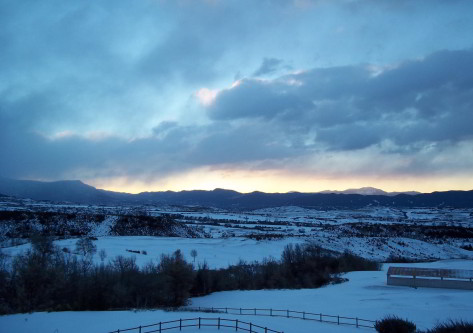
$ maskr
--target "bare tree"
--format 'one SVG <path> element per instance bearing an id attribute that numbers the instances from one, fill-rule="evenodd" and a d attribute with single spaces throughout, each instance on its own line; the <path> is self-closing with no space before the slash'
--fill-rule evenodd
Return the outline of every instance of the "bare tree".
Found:
<path id="1" fill-rule="evenodd" d="M 191 251 L 191 255 L 193 258 L 195 264 L 195 260 L 198 254 L 196 250 L 194 249 L 192 249 Z"/>
<path id="2" fill-rule="evenodd" d="M 80 238 L 76 243 L 76 252 L 84 256 L 91 256 L 97 252 L 97 250 L 96 246 L 92 241 L 91 239 L 87 238 Z"/>
<path id="3" fill-rule="evenodd" d="M 107 256 L 107 254 L 105 250 L 106 249 L 102 249 L 99 251 L 99 255 L 102 262 L 104 261 Z"/>

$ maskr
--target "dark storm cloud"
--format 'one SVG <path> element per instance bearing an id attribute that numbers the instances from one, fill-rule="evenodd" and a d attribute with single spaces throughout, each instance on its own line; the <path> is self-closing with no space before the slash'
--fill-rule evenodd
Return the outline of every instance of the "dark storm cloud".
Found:
<path id="1" fill-rule="evenodd" d="M 169 99 L 184 98 L 175 91 L 182 90 L 188 95 L 199 86 L 216 77 L 214 64 L 218 62 L 228 44 L 239 38 L 239 34 L 224 32 L 238 24 L 238 13 L 234 13 L 231 19 L 222 16 L 220 6 L 202 5 L 191 2 L 181 6 L 173 1 L 160 2 L 159 6 L 153 1 L 131 2 L 127 1 L 99 2 L 91 1 L 77 2 L 52 0 L 43 2 L 29 1 L 2 1 L 0 13 L 0 39 L 1 43 L 0 62 L 0 94 L 11 103 L 21 103 L 41 95 L 53 102 L 54 107 L 43 107 L 43 102 L 29 109 L 29 121 L 36 130 L 51 132 L 64 129 L 94 130 L 113 124 L 115 129 L 127 128 L 132 133 L 157 112 L 165 113 Z M 143 91 L 149 91 L 148 96 L 142 97 Z M 219 24 L 223 28 L 215 29 Z"/>
<path id="2" fill-rule="evenodd" d="M 363 50 L 375 48 L 386 37 L 380 32 L 390 30 L 378 22 L 387 15 L 398 18 L 412 10 L 421 11 L 424 7 L 418 2 L 401 2 L 395 6 L 388 1 L 339 1 L 283 1 L 265 2 L 243 1 L 103 1 L 2 1 L 0 13 L 0 38 L 2 49 L 0 56 L 0 92 L 12 94 L 14 100 L 44 94 L 55 106 L 30 111 L 30 120 L 35 129 L 48 132 L 66 129 L 95 130 L 115 123 L 113 129 L 119 131 L 125 127 L 132 133 L 156 113 L 165 113 L 170 99 L 183 99 L 183 95 L 173 96 L 179 90 L 187 94 L 222 77 L 233 77 L 240 69 L 244 75 L 251 75 L 248 69 L 232 65 L 240 62 L 244 66 L 254 65 L 248 59 L 257 58 L 258 74 L 274 73 L 287 60 L 306 53 L 312 60 L 319 53 L 319 59 L 337 59 L 340 63 L 352 58 L 356 62 L 373 60 Z M 453 4 L 445 21 L 454 31 L 466 25 Z M 374 34 L 369 38 L 363 38 L 363 44 L 354 43 L 352 28 L 363 36 L 367 33 Z M 373 12 L 368 21 L 358 24 L 359 17 L 369 10 Z M 150 91 L 152 101 L 143 101 L 142 91 Z M 432 29 L 419 29 L 406 36 L 413 36 Z M 269 49 L 270 58 L 261 57 L 261 52 Z M 417 23 L 421 26 L 430 23 L 424 21 L 424 14 Z M 431 7 L 437 14 L 438 0 Z M 460 33 L 450 35 L 449 40 L 455 40 Z M 250 4 L 256 7 L 254 11 L 247 11 Z M 325 24 L 320 15 L 328 21 L 337 23 Z M 356 45 L 363 45 L 362 53 Z M 415 39 L 431 40 L 422 36 Z M 399 53 L 406 48 L 398 47 Z M 335 33 L 340 28 L 343 33 Z"/>
<path id="3" fill-rule="evenodd" d="M 290 124 L 307 128 L 307 123 L 315 131 L 318 142 L 334 149 L 361 149 L 388 139 L 400 145 L 409 145 L 421 141 L 449 141 L 454 142 L 473 138 L 473 128 L 467 124 L 473 124 L 473 72 L 468 69 L 473 67 L 473 50 L 444 51 L 433 54 L 421 60 L 409 61 L 391 69 L 377 69 L 366 66 L 355 66 L 314 70 L 269 81 L 244 80 L 242 84 L 223 91 L 218 95 L 215 102 L 209 109 L 209 115 L 214 119 L 234 119 L 262 117 L 271 120 L 280 120 Z"/>
<path id="4" fill-rule="evenodd" d="M 161 174 L 203 166 L 294 159 L 314 152 L 355 150 L 378 145 L 387 140 L 394 142 L 396 151 L 407 154 L 421 148 L 425 142 L 446 146 L 472 139 L 472 50 L 435 52 L 421 60 L 413 60 L 439 49 L 465 48 L 465 40 L 470 44 L 472 2 L 456 1 L 445 7 L 442 1 L 367 1 L 99 1 L 0 1 L 0 175 L 56 179 L 65 177 Z M 195 92 L 202 88 L 220 91 L 205 111 L 195 105 Z M 391 63 L 399 66 L 378 71 L 360 63 L 373 63 L 380 68 Z M 243 79 L 231 89 L 220 89 L 229 85 L 236 72 Z M 314 68 L 289 74 L 287 63 L 298 69 Z"/>
<path id="5" fill-rule="evenodd" d="M 473 138 L 473 83 L 473 74 L 468 70 L 473 64 L 473 50 L 463 51 L 446 51 L 434 54 L 422 60 L 410 61 L 393 68 L 376 71 L 366 66 L 357 66 L 321 69 L 283 76 L 273 80 L 244 79 L 234 87 L 220 92 L 208 111 L 215 123 L 207 125 L 182 125 L 177 122 L 163 122 L 155 127 L 152 136 L 131 140 L 116 135 L 96 138 L 70 133 L 60 137 L 47 138 L 31 129 L 31 119 L 39 121 L 43 110 L 50 117 L 60 109 L 44 95 L 32 95 L 12 102 L 0 97 L 0 120 L 0 156 L 8 156 L 2 164 L 0 173 L 14 177 L 65 177 L 71 173 L 96 177 L 153 174 L 169 174 L 177 169 L 186 170 L 201 166 L 233 164 L 301 157 L 314 151 L 327 149 L 340 151 L 361 149 L 390 140 L 396 144 L 395 152 L 408 155 L 423 148 L 428 143 L 436 144 L 444 152 L 449 145 Z M 414 160 L 411 170 L 426 170 L 427 166 L 422 161 Z M 432 73 L 428 68 L 437 68 L 437 73 Z M 32 116 L 30 110 L 40 113 Z"/>
<path id="6" fill-rule="evenodd" d="M 242 118 L 256 118 L 260 117 L 267 118 L 273 118 L 284 113 L 296 113 L 300 110 L 307 110 L 312 106 L 305 100 L 301 99 L 290 91 L 290 89 L 286 90 L 281 87 L 278 83 L 268 83 L 264 81 L 252 79 L 246 79 L 241 81 L 233 88 L 220 92 L 216 100 L 210 107 L 210 115 L 213 119 L 222 120 L 228 120 Z"/>
<path id="7" fill-rule="evenodd" d="M 274 159 L 297 155 L 297 150 L 285 146 L 284 137 L 279 135 L 274 130 L 272 135 L 267 133 L 268 127 L 260 124 L 193 126 L 179 126 L 174 123 L 163 123 L 155 129 L 153 136 L 130 141 L 121 137 L 89 138 L 69 133 L 59 138 L 47 138 L 39 134 L 27 131 L 19 132 L 17 127 L 2 116 L 0 129 L 2 144 L 0 148 L 0 155 L 6 157 L 0 167 L 0 173 L 11 177 L 50 178 L 59 178 L 70 177 L 71 171 L 82 177 L 111 177 L 124 175 L 138 177 L 151 174 L 158 175 L 166 175 L 177 170 L 182 171 L 206 165 L 248 162 L 257 160 Z"/>

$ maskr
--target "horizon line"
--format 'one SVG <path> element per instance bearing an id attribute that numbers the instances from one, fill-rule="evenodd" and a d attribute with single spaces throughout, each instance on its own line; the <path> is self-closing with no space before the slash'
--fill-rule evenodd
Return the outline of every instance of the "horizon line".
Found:
<path id="1" fill-rule="evenodd" d="M 130 194 L 135 195 L 145 193 L 170 192 L 186 192 L 197 191 L 210 192 L 218 190 L 231 191 L 243 194 L 250 194 L 256 192 L 270 194 L 287 194 L 291 193 L 312 194 L 348 194 L 371 195 L 384 195 L 382 194 L 371 194 L 349 193 L 342 193 L 347 191 L 354 190 L 371 189 L 385 192 L 387 194 L 405 194 L 410 192 L 414 194 L 411 195 L 420 194 L 426 194 L 438 192 L 459 191 L 471 191 L 473 189 L 467 190 L 452 189 L 444 190 L 439 190 L 428 192 L 424 192 L 415 190 L 397 191 L 387 191 L 381 188 L 370 186 L 364 186 L 356 188 L 347 188 L 343 190 L 333 190 L 329 189 L 311 192 L 292 190 L 284 192 L 282 191 L 268 191 L 256 190 L 245 192 L 247 191 L 238 191 L 230 188 L 216 187 L 212 189 L 202 189 L 196 188 L 192 189 L 170 190 L 151 190 L 136 192 L 119 191 L 115 190 L 98 187 L 90 184 L 80 179 L 45 180 L 31 179 L 23 179 L 0 176 L 0 180 L 2 179 L 16 181 L 27 181 L 43 183 L 73 182 L 81 182 L 81 183 L 99 190 L 118 193 Z"/>

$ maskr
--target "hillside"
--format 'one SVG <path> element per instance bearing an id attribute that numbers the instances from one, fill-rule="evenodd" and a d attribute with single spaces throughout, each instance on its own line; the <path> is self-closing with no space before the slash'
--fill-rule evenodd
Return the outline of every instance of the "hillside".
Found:
<path id="1" fill-rule="evenodd" d="M 349 193 L 302 193 L 298 192 L 280 193 L 268 193 L 260 192 L 242 193 L 230 190 L 218 189 L 211 191 L 196 190 L 186 191 L 145 192 L 137 194 L 122 193 L 97 189 L 80 181 L 66 181 L 48 182 L 16 180 L 0 178 L 0 192 L 6 195 L 37 200 L 46 200 L 58 202 L 68 202 L 86 204 L 143 204 L 192 205 L 230 209 L 255 209 L 284 206 L 298 206 L 324 209 L 339 208 L 360 208 L 370 206 L 401 207 L 438 207 L 469 208 L 473 207 L 473 191 L 453 191 L 413 194 L 402 193 L 394 195 L 388 193 L 380 195 L 380 190 L 364 188 L 367 195 L 350 193 L 355 190 L 348 190 Z"/>

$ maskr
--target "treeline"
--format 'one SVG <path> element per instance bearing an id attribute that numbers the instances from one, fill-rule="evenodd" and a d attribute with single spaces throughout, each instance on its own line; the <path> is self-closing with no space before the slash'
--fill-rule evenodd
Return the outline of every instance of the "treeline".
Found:
<path id="1" fill-rule="evenodd" d="M 227 268 L 215 270 L 210 269 L 206 263 L 198 267 L 191 292 L 194 295 L 203 295 L 218 291 L 235 290 L 282 289 L 315 288 L 331 283 L 335 283 L 344 281 L 339 276 L 342 272 L 369 270 L 380 270 L 380 264 L 360 257 L 347 252 L 341 254 L 323 249 L 315 245 L 294 245 L 290 244 L 285 247 L 280 260 L 272 259 L 265 259 L 261 262 L 247 263 L 241 260 L 237 265 L 232 265 Z"/>
<path id="2" fill-rule="evenodd" d="M 178 306 L 184 304 L 190 296 L 189 291 L 192 287 L 194 274 L 192 265 L 186 262 L 181 252 L 177 251 L 171 255 L 163 255 L 158 264 L 150 263 L 142 268 L 138 267 L 134 258 L 128 258 L 121 256 L 116 257 L 107 264 L 93 264 L 91 256 L 78 256 L 62 251 L 46 240 L 33 243 L 32 249 L 13 258 L 11 265 L 3 264 L 0 271 L 0 314 L 39 311 L 89 310 L 104 310 L 124 308 L 153 308 L 166 306 Z"/>
<path id="3" fill-rule="evenodd" d="M 242 262 L 224 269 L 212 270 L 205 263 L 196 269 L 184 259 L 183 254 L 179 250 L 170 255 L 163 255 L 157 263 L 150 263 L 142 268 L 138 267 L 134 258 L 117 257 L 106 264 L 94 264 L 90 256 L 77 256 L 60 250 L 50 240 L 42 239 L 33 241 L 32 249 L 14 258 L 10 264 L 0 259 L 0 314 L 37 311 L 89 310 L 107 310 L 111 309 L 173 307 L 185 305 L 189 297 L 223 290 L 291 288 L 314 288 L 336 281 L 340 281 L 339 273 L 356 270 L 379 270 L 379 264 L 350 254 L 336 255 L 311 245 L 290 245 L 285 248 L 280 260 L 267 259 L 260 263 L 248 263 Z"/>
<path id="4" fill-rule="evenodd" d="M 5 234 L 6 238 L 24 238 L 33 237 L 39 232 L 43 235 L 52 237 L 69 238 L 72 236 L 79 237 L 85 237 L 91 233 L 93 229 L 102 223 L 108 218 L 112 219 L 110 235 L 123 236 L 165 236 L 172 237 L 176 236 L 195 237 L 201 237 L 206 235 L 195 227 L 190 227 L 184 224 L 176 222 L 173 218 L 165 214 L 157 216 L 151 216 L 146 212 L 137 211 L 124 214 L 111 214 L 107 215 L 86 210 L 82 212 L 63 212 L 49 211 L 45 212 L 39 211 L 0 211 L 0 227 L 7 230 Z"/>

